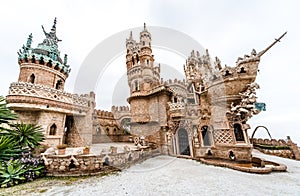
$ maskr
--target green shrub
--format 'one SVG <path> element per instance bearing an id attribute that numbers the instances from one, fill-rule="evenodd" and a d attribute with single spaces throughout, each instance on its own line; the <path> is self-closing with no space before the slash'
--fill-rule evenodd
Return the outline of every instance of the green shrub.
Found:
<path id="1" fill-rule="evenodd" d="M 261 148 L 261 149 L 274 150 L 289 150 L 290 148 L 291 147 L 285 146 L 276 146 L 266 145 L 258 144 L 254 144 L 254 147 Z"/>
<path id="2" fill-rule="evenodd" d="M 26 180 L 25 176 L 24 178 L 24 173 L 27 171 L 22 164 L 20 160 L 11 160 L 6 163 L 6 164 L 4 163 L 0 165 L 0 177 L 1 187 L 7 187 L 15 185 Z"/>
<path id="3" fill-rule="evenodd" d="M 35 147 L 39 145 L 39 143 L 45 140 L 44 134 L 42 133 L 42 129 L 40 126 L 31 124 L 25 124 L 22 122 L 20 123 L 10 125 L 12 126 L 12 130 L 8 133 L 9 137 L 13 138 L 13 140 L 17 142 L 17 145 L 19 145 L 23 147 L 29 147 L 30 149 L 34 149 Z"/>
<path id="4" fill-rule="evenodd" d="M 5 98 L 1 96 L 0 97 L 0 125 L 3 124 L 8 124 L 10 120 L 15 120 L 17 117 L 11 110 L 7 108 Z M 1 130 L 2 129 L 4 128 L 0 126 L 0 132 Z"/>

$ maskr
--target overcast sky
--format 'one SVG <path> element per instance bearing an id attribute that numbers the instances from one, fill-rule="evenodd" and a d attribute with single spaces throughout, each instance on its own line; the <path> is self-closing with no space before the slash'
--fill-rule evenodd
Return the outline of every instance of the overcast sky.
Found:
<path id="1" fill-rule="evenodd" d="M 250 123 L 252 130 L 259 125 L 265 125 L 270 129 L 271 135 L 275 138 L 284 138 L 289 134 L 295 142 L 300 143 L 300 129 L 298 124 L 300 120 L 299 88 L 300 80 L 299 74 L 300 70 L 299 60 L 300 42 L 299 11 L 300 5 L 299 1 L 264 1 L 260 0 L 254 1 L 201 1 L 197 0 L 193 1 L 158 0 L 146 1 L 137 0 L 103 1 L 33 1 L 29 0 L 23 1 L 8 0 L 0 2 L 0 22 L 1 26 L 0 37 L 0 60 L 1 72 L 0 95 L 7 95 L 10 83 L 18 81 L 19 67 L 17 63 L 17 52 L 26 41 L 29 34 L 33 32 L 33 47 L 43 41 L 42 24 L 48 32 L 53 24 L 53 19 L 57 16 L 57 36 L 64 41 L 59 43 L 59 49 L 63 55 L 67 52 L 72 70 L 66 84 L 65 91 L 73 92 L 78 71 L 88 55 L 95 47 L 114 34 L 132 28 L 141 27 L 145 21 L 149 26 L 157 26 L 170 28 L 186 34 L 194 39 L 204 47 L 208 48 L 212 57 L 218 56 L 223 65 L 233 66 L 238 57 L 250 52 L 254 48 L 258 51 L 262 50 L 287 30 L 287 35 L 267 53 L 262 57 L 257 80 L 261 88 L 258 93 L 259 101 L 267 103 L 267 111 L 263 112 L 251 119 Z M 126 104 L 126 99 L 117 99 L 128 93 L 126 89 L 117 90 L 116 85 L 126 80 L 126 68 L 124 55 L 119 55 L 118 58 L 113 59 L 98 82 L 94 89 L 89 89 L 85 91 L 95 90 L 97 94 L 97 108 L 109 110 L 112 104 Z M 156 61 L 170 66 L 177 70 L 176 78 L 183 74 L 182 66 L 185 61 L 183 57 L 167 50 L 155 49 L 154 53 Z M 267 137 L 262 129 L 258 136 Z M 133 36 L 138 40 L 138 33 Z M 121 44 L 125 47 L 125 39 Z M 99 54 L 99 59 L 103 58 Z"/>

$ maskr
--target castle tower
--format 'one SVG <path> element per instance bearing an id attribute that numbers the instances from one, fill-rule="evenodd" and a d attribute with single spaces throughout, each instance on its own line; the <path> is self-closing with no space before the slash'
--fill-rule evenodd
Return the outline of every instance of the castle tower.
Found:
<path id="1" fill-rule="evenodd" d="M 38 45 L 36 49 L 31 47 L 32 39 L 32 34 L 30 34 L 25 47 L 24 44 L 22 48 L 18 53 L 19 57 L 18 62 L 20 66 L 20 72 L 18 82 L 30 83 L 40 85 L 47 87 L 52 88 L 63 91 L 65 82 L 69 74 L 70 70 L 69 65 L 67 65 L 67 55 L 65 55 L 63 61 L 60 56 L 60 52 L 58 49 L 58 44 L 59 40 L 56 35 L 56 17 L 54 23 L 49 33 L 46 32 L 43 26 L 42 26 L 45 37 L 44 41 Z"/>
<path id="2" fill-rule="evenodd" d="M 149 91 L 153 86 L 159 85 L 160 75 L 160 67 L 154 65 L 154 58 L 152 54 L 151 43 L 151 36 L 150 32 L 146 29 L 146 25 L 144 22 L 144 28 L 142 32 L 140 32 L 140 41 L 139 43 L 134 40 L 132 36 L 132 32 L 131 31 L 130 36 L 126 41 L 126 46 L 127 50 L 126 57 L 127 72 L 128 78 L 128 84 L 130 88 L 130 92 L 131 94 L 135 92 Z"/>
<path id="3" fill-rule="evenodd" d="M 18 52 L 18 63 L 20 67 L 20 72 L 18 81 L 11 84 L 6 99 L 9 108 L 13 109 L 19 117 L 18 121 L 26 123 L 37 124 L 41 126 L 45 135 L 47 145 L 54 146 L 63 143 L 71 145 L 83 145 L 91 142 L 92 138 L 85 132 L 92 131 L 91 125 L 85 122 L 92 119 L 92 112 L 95 105 L 95 97 L 94 93 L 83 95 L 70 94 L 64 91 L 64 85 L 71 69 L 67 62 L 67 54 L 62 59 L 57 43 L 61 41 L 56 34 L 56 17 L 49 33 L 42 27 L 45 37 L 42 43 L 39 43 L 36 48 L 32 47 L 32 34 L 30 34 L 25 45 Z"/>

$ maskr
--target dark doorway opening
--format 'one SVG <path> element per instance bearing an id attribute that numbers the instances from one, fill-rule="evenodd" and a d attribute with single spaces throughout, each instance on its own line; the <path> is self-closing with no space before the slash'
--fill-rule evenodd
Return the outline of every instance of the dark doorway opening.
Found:
<path id="1" fill-rule="evenodd" d="M 187 131 L 183 128 L 180 128 L 178 131 L 178 139 L 179 149 L 179 153 L 182 155 L 186 155 L 190 156 L 190 151 L 188 135 Z"/>
<path id="2" fill-rule="evenodd" d="M 236 141 L 245 141 L 245 140 L 244 136 L 243 131 L 240 124 L 236 123 L 235 125 L 234 123 L 234 132 Z"/>
<path id="3" fill-rule="evenodd" d="M 74 117 L 72 116 L 66 116 L 65 126 L 64 135 L 65 136 L 64 139 L 64 143 L 68 145 L 71 145 L 72 143 L 72 139 L 74 138 L 75 130 Z"/>
<path id="4" fill-rule="evenodd" d="M 208 126 L 204 126 L 201 128 L 202 134 L 202 138 L 204 147 L 205 146 L 211 146 L 211 141 L 210 137 L 211 139 L 209 128 Z"/>

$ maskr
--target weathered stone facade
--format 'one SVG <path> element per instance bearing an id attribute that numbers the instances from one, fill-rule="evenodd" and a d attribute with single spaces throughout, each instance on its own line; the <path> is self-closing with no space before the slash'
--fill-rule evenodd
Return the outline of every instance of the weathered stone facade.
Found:
<path id="1" fill-rule="evenodd" d="M 47 171 L 47 176 L 76 176 L 89 175 L 101 173 L 114 170 L 119 170 L 127 167 L 132 164 L 146 160 L 146 159 L 154 156 L 159 155 L 158 151 L 150 148 L 146 148 L 138 150 L 130 150 L 125 152 L 119 153 L 111 153 L 91 154 L 85 155 L 81 154 L 73 155 L 55 155 L 43 154 L 42 158 L 44 161 Z"/>
<path id="2" fill-rule="evenodd" d="M 32 39 L 32 34 L 30 34 L 27 42 L 18 53 L 19 57 L 18 62 L 20 66 L 20 72 L 18 82 L 11 84 L 7 98 L 8 107 L 14 110 L 17 114 L 19 118 L 18 120 L 27 123 L 37 124 L 41 126 L 46 137 L 46 143 L 51 146 L 55 146 L 62 143 L 66 143 L 70 146 L 78 146 L 87 145 L 92 143 L 93 117 L 95 105 L 95 94 L 93 93 L 80 95 L 68 93 L 64 91 L 64 84 L 70 72 L 70 67 L 67 63 L 67 54 L 62 60 L 58 46 L 59 40 L 56 35 L 56 18 L 49 34 L 43 29 L 45 36 L 44 41 L 35 48 L 31 47 Z"/>
<path id="3" fill-rule="evenodd" d="M 132 32 L 126 42 L 126 63 L 128 80 L 128 84 L 130 88 L 130 97 L 127 99 L 130 105 L 131 119 L 130 127 L 131 132 L 146 139 L 146 142 L 158 144 L 161 153 L 175 155 L 184 155 L 192 157 L 211 157 L 247 161 L 251 161 L 251 156 L 252 146 L 248 137 L 247 130 L 251 127 L 247 123 L 248 119 L 265 109 L 256 105 L 265 106 L 256 102 L 256 94 L 255 90 L 260 87 L 255 83 L 255 81 L 261 56 L 280 39 L 285 35 L 283 35 L 266 49 L 258 53 L 253 49 L 250 55 L 245 55 L 243 59 L 239 57 L 235 67 L 221 66 L 220 60 L 216 57 L 214 62 L 207 51 L 202 55 L 198 52 L 192 51 L 184 66 L 184 71 L 186 76 L 186 80 L 180 81 L 176 79 L 163 82 L 160 78 L 160 65 L 155 65 L 151 47 L 151 35 L 144 24 L 144 28 L 140 35 L 140 42 L 133 39 Z"/>

